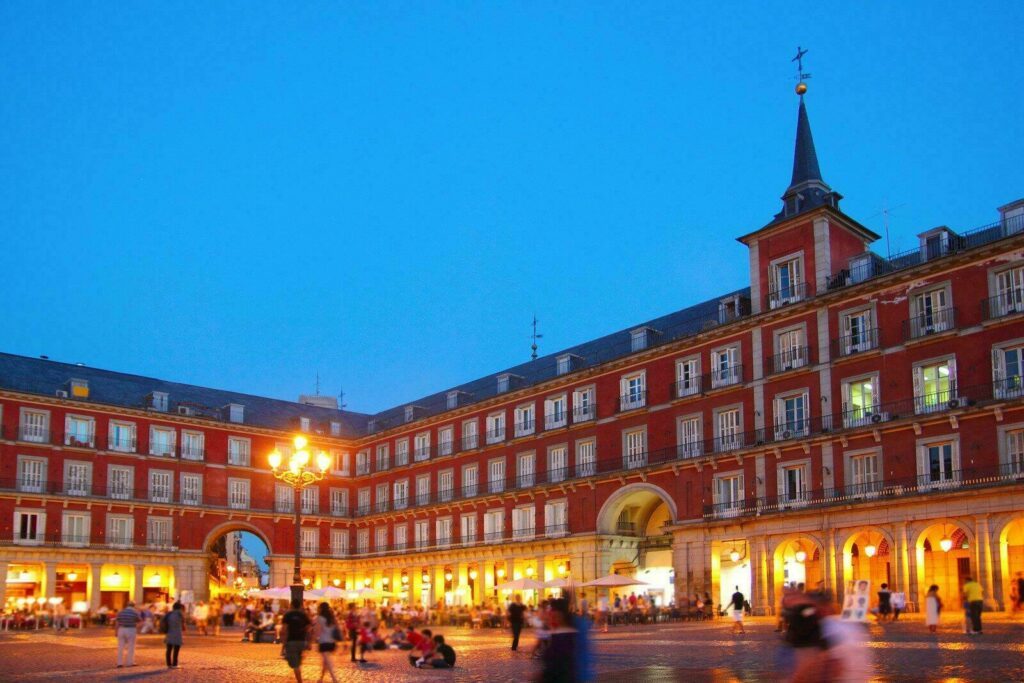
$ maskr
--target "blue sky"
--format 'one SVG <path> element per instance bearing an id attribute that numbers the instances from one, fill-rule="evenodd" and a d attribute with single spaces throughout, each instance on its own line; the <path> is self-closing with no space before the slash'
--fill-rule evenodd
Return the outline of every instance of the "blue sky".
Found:
<path id="1" fill-rule="evenodd" d="M 0 349 L 288 399 L 312 390 L 317 371 L 326 394 L 344 387 L 350 409 L 374 412 L 528 359 L 530 318 L 537 312 L 547 353 L 746 285 L 746 250 L 733 239 L 770 221 L 789 179 L 797 103 L 790 59 L 798 44 L 809 47 L 807 102 L 825 180 L 846 196 L 844 210 L 881 233 L 883 201 L 892 206 L 892 249 L 910 248 L 915 233 L 942 223 L 963 230 L 996 219 L 995 207 L 1024 196 L 1024 132 L 1018 94 L 1024 91 L 1023 3 L 473 3 L 203 3 L 15 2 L 0 3 L 0 313 Z"/>

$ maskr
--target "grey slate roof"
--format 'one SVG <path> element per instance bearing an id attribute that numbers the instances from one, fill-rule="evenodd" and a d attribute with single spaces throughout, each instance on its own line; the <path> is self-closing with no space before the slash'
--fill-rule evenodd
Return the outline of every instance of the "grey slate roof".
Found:
<path id="1" fill-rule="evenodd" d="M 56 390 L 66 389 L 70 379 L 88 380 L 90 396 L 81 402 L 104 404 L 135 408 L 145 408 L 147 396 L 153 392 L 166 392 L 169 396 L 169 413 L 175 413 L 177 405 L 184 403 L 190 405 L 201 414 L 210 411 L 208 416 L 227 422 L 226 404 L 234 403 L 244 405 L 244 424 L 284 430 L 296 430 L 299 417 L 309 417 L 315 428 L 328 435 L 331 421 L 341 422 L 342 436 L 355 437 L 365 435 L 368 416 L 364 414 L 325 408 L 247 394 L 203 387 L 43 359 L 0 353 L 0 388 L 54 397 Z"/>
<path id="2" fill-rule="evenodd" d="M 811 180 L 823 181 L 820 170 L 806 108 L 801 96 L 798 112 L 798 120 L 794 158 L 793 171 L 791 180 L 790 189 Z"/>

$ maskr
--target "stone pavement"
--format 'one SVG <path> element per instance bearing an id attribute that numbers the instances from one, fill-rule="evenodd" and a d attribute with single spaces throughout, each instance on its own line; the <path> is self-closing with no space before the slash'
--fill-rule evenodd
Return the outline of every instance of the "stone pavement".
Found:
<path id="1" fill-rule="evenodd" d="M 238 632 L 226 632 L 217 638 L 187 634 L 178 670 L 165 669 L 161 635 L 139 636 L 135 668 L 115 669 L 115 640 L 110 630 L 96 627 L 62 636 L 50 632 L 0 633 L 0 681 L 72 680 L 77 681 L 221 681 L 225 683 L 294 680 L 280 655 L 279 645 L 239 643 Z M 726 621 L 617 628 L 607 634 L 595 633 L 595 665 L 599 679 L 626 682 L 775 681 L 781 676 L 778 655 L 781 647 L 769 619 L 749 619 L 747 636 L 731 637 Z M 918 614 L 896 624 L 870 627 L 869 650 L 877 680 L 915 681 L 928 680 L 1024 681 L 1024 621 L 986 615 L 986 635 L 972 638 L 956 631 L 959 625 L 952 614 L 937 636 L 929 636 Z M 350 664 L 346 653 L 337 653 L 339 679 L 346 682 L 383 681 L 532 681 L 538 668 L 528 653 L 534 639 L 525 632 L 526 652 L 510 653 L 508 632 L 493 630 L 440 629 L 458 653 L 458 667 L 448 671 L 410 669 L 404 652 L 390 651 L 370 653 L 368 665 Z M 308 651 L 303 669 L 304 680 L 315 681 L 319 678 L 319 654 Z"/>

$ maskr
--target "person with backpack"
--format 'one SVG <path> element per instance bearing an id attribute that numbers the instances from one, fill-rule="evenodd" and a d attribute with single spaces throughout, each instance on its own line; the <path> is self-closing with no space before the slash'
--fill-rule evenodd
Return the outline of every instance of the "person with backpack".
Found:
<path id="1" fill-rule="evenodd" d="M 185 619 L 182 602 L 176 600 L 172 609 L 163 616 L 160 623 L 160 632 L 165 635 L 164 642 L 166 647 L 165 660 L 168 668 L 178 668 L 178 660 L 180 649 L 183 644 L 183 636 L 185 625 Z"/>

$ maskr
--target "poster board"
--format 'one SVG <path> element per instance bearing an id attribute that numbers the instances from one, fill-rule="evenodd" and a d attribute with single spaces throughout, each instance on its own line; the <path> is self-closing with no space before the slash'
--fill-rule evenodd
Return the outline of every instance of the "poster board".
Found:
<path id="1" fill-rule="evenodd" d="M 841 619 L 846 621 L 867 622 L 870 608 L 870 580 L 858 580 L 849 582 L 845 596 L 841 615 Z"/>

